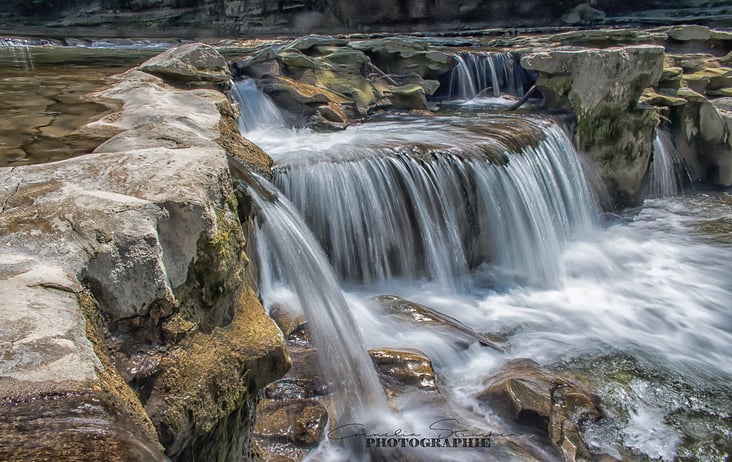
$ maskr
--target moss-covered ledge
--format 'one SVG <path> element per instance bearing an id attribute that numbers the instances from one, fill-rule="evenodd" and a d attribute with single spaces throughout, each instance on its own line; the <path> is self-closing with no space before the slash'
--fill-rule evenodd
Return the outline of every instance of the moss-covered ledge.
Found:
<path id="1" fill-rule="evenodd" d="M 182 47 L 182 54 L 166 53 L 169 67 L 184 77 L 164 73 L 169 82 L 137 69 L 118 76 L 114 85 L 94 96 L 114 112 L 80 129 L 80 135 L 107 140 L 88 155 L 56 163 L 0 169 L 0 289 L 7 300 L 0 309 L 0 319 L 7 328 L 0 333 L 0 460 L 163 460 L 163 452 L 173 460 L 243 460 L 249 452 L 248 433 L 256 390 L 285 373 L 290 364 L 281 332 L 267 316 L 245 274 L 248 262 L 244 233 L 246 204 L 237 204 L 227 163 L 227 151 L 242 158 L 250 168 L 267 173 L 271 160 L 231 128 L 236 110 L 220 91 L 192 87 L 224 85 L 226 75 L 217 56 L 201 44 Z M 210 65 L 206 73 L 196 69 Z"/>

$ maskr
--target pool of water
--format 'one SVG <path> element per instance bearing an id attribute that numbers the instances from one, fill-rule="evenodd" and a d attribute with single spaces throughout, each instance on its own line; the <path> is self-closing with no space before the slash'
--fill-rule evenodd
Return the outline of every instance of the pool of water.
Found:
<path id="1" fill-rule="evenodd" d="M 133 46 L 109 48 L 93 47 L 67 47 L 26 45 L 23 40 L 0 42 L 0 166 L 16 166 L 61 160 L 90 152 L 96 147 L 97 143 L 73 134 L 78 128 L 107 111 L 104 106 L 89 100 L 87 95 L 108 85 L 110 76 L 123 72 L 159 52 L 161 48 Z"/>

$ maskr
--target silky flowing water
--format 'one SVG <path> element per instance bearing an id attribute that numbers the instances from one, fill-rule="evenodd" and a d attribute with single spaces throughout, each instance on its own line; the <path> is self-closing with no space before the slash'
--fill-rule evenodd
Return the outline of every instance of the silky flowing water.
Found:
<path id="1" fill-rule="evenodd" d="M 418 349 L 431 358 L 448 406 L 419 405 L 392 416 L 401 427 L 429 436 L 429 424 L 447 413 L 474 431 L 515 434 L 480 452 L 433 448 L 419 455 L 419 460 L 552 460 L 560 458 L 548 444 L 498 418 L 489 407 L 475 399 L 487 379 L 511 358 L 529 358 L 561 374 L 581 374 L 600 396 L 606 416 L 587 430 L 586 437 L 594 451 L 635 460 L 727 460 L 731 447 L 732 318 L 727 307 L 732 296 L 732 247 L 727 233 L 732 230 L 732 202 L 724 192 L 648 199 L 642 206 L 619 215 L 602 214 L 587 180 L 591 173 L 554 119 L 538 116 L 506 116 L 474 103 L 443 109 L 431 118 L 398 117 L 365 123 L 334 134 L 260 126 L 245 134 L 275 158 L 275 184 L 290 200 L 312 232 L 310 246 L 322 246 L 338 278 L 346 303 L 340 305 L 357 324 L 352 341 L 364 340 L 360 348 Z M 462 350 L 445 332 L 397 321 L 369 301 L 374 295 L 394 294 L 450 316 L 475 330 L 501 340 L 505 354 L 476 344 Z M 284 302 L 298 307 L 308 295 L 284 280 L 263 290 L 264 303 Z M 326 441 L 311 460 L 350 460 L 332 441 Z M 654 171 L 667 175 L 666 189 L 655 188 L 652 196 L 672 195 L 668 164 Z M 282 264 L 300 257 L 281 255 Z"/>
<path id="2" fill-rule="evenodd" d="M 492 447 L 468 450 L 427 448 L 407 454 L 417 460 L 555 460 L 559 457 L 549 442 L 499 419 L 489 407 L 475 399 L 487 379 L 511 358 L 530 358 L 559 373 L 582 375 L 600 396 L 606 416 L 587 430 L 586 438 L 595 451 L 633 460 L 726 461 L 732 451 L 732 317 L 728 309 L 732 294 L 732 200 L 726 193 L 691 192 L 681 195 L 677 161 L 662 135 L 656 144 L 648 199 L 641 207 L 611 215 L 600 212 L 601 199 L 588 183 L 590 172 L 555 120 L 543 116 L 499 116 L 495 106 L 508 104 L 495 94 L 521 95 L 522 79 L 504 72 L 509 57 L 462 55 L 464 66 L 452 78 L 455 86 L 442 98 L 477 98 L 460 105 L 443 105 L 435 117 L 393 116 L 351 127 L 343 132 L 321 133 L 285 128 L 268 103 L 246 83 L 239 87 L 244 112 L 252 111 L 242 130 L 275 158 L 274 190 L 261 179 L 259 228 L 261 295 L 265 304 L 284 303 L 307 314 L 328 382 L 335 384 L 334 422 L 356 421 L 374 432 L 406 431 L 434 437 L 430 424 L 449 415 L 472 432 L 514 435 L 494 438 Z M 0 161 L 4 166 L 43 162 L 79 155 L 93 149 L 68 136 L 103 109 L 82 96 L 107 84 L 107 79 L 154 54 L 155 49 L 49 48 L 16 42 L 0 43 Z M 365 351 L 383 347 L 421 350 L 433 361 L 444 402 L 405 406 L 399 414 L 388 410 Z M 504 352 L 474 344 L 465 349 L 445 332 L 398 321 L 371 302 L 373 296 L 390 294 L 423 304 L 495 339 Z M 309 460 L 390 459 L 391 455 L 362 451 L 360 438 L 345 445 L 326 439 Z M 493 77 L 480 81 L 479 69 Z"/>

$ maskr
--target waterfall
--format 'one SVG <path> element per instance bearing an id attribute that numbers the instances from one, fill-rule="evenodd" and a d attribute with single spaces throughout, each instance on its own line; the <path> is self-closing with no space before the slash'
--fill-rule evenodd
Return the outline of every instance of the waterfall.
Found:
<path id="1" fill-rule="evenodd" d="M 653 144 L 653 156 L 648 175 L 648 183 L 646 191 L 646 197 L 651 198 L 658 198 L 678 195 L 682 192 L 679 169 L 683 169 L 683 160 L 673 144 L 671 137 L 668 132 L 657 129 Z"/>
<path id="2" fill-rule="evenodd" d="M 478 52 L 462 52 L 454 55 L 457 62 L 456 66 L 441 80 L 441 87 L 436 96 L 448 99 L 468 100 L 480 95 L 493 96 L 497 97 L 503 94 L 508 94 L 521 97 L 524 93 L 524 83 L 526 79 L 526 74 L 512 54 L 508 53 Z"/>
<path id="3" fill-rule="evenodd" d="M 21 69 L 25 71 L 33 71 L 35 68 L 31 51 L 31 43 L 27 40 L 2 38 L 4 39 L 0 39 L 0 50 L 4 50 L 4 53 L 8 54 L 12 63 L 13 67 Z"/>
<path id="4" fill-rule="evenodd" d="M 473 268 L 490 262 L 495 268 L 499 283 L 524 283 L 542 286 L 557 284 L 562 275 L 558 268 L 562 244 L 591 227 L 595 216 L 594 203 L 578 157 L 566 135 L 556 124 L 536 118 L 532 136 L 544 136 L 520 147 L 515 139 L 487 138 L 480 144 L 458 144 L 448 149 L 411 145 L 351 148 L 350 156 L 339 150 L 340 160 L 322 159 L 316 162 L 294 162 L 275 169 L 275 183 L 300 211 L 314 234 L 318 236 L 338 275 L 344 280 L 362 283 L 387 282 L 396 278 L 412 280 L 425 279 L 452 287 Z M 522 123 L 515 119 L 513 128 L 519 129 Z"/>
<path id="5" fill-rule="evenodd" d="M 239 128 L 242 133 L 247 133 L 261 128 L 270 127 L 284 127 L 285 123 L 282 114 L 270 98 L 257 88 L 254 80 L 248 79 L 232 82 L 231 98 L 240 104 L 240 116 L 238 120 Z"/>
<path id="6" fill-rule="evenodd" d="M 357 423 L 368 425 L 374 421 L 373 416 L 382 419 L 388 414 L 385 398 L 359 329 L 325 256 L 317 241 L 292 205 L 272 186 L 258 176 L 248 190 L 258 208 L 256 239 L 261 276 L 260 294 L 267 305 L 274 293 L 277 285 L 286 284 L 296 292 L 307 321 L 313 342 L 317 350 L 322 372 L 334 397 L 333 403 L 336 413 L 336 419 L 340 424 Z M 351 450 L 356 451 L 363 450 L 361 441 L 353 439 Z"/>

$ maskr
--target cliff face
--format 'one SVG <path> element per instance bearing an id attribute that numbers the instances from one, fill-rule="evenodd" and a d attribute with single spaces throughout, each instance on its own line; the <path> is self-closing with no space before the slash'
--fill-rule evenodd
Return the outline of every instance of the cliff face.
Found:
<path id="1" fill-rule="evenodd" d="M 0 18 L 0 29 L 11 30 L 21 24 L 52 30 L 59 27 L 73 34 L 112 36 L 164 36 L 189 37 L 246 35 L 395 31 L 430 31 L 493 27 L 529 27 L 626 23 L 631 22 L 649 24 L 691 22 L 718 25 L 732 24 L 732 12 L 728 11 L 728 2 L 721 0 L 660 0 L 652 2 L 608 0 L 595 0 L 588 3 L 581 0 L 525 0 L 521 2 L 502 0 L 413 0 L 358 2 L 343 0 L 185 0 L 38 0 L 45 3 L 45 8 L 28 9 L 28 2 L 12 0 Z"/>

